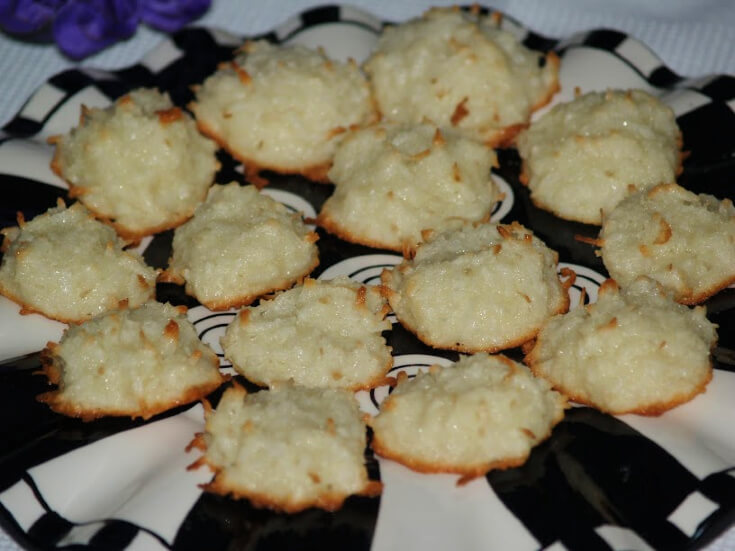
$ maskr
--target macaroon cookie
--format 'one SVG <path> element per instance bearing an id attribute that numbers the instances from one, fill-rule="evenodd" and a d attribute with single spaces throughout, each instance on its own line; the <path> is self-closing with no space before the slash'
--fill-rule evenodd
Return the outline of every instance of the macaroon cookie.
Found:
<path id="1" fill-rule="evenodd" d="M 157 271 L 145 264 L 141 256 L 123 249 L 125 244 L 111 227 L 100 222 L 79 202 L 68 207 L 60 200 L 59 205 L 27 222 L 18 214 L 18 226 L 3 229 L 2 262 L 0 266 L 0 294 L 21 305 L 21 313 L 37 312 L 50 318 L 69 323 L 79 323 L 107 311 L 138 306 L 154 298 Z"/>
<path id="2" fill-rule="evenodd" d="M 291 212 L 283 205 L 257 190 L 254 186 L 240 186 L 236 181 L 225 185 L 215 185 L 210 189 L 206 201 L 197 208 L 192 219 L 174 231 L 173 252 L 168 269 L 160 276 L 163 281 L 184 284 L 187 293 L 212 310 L 222 310 L 249 304 L 264 294 L 288 288 L 308 275 L 318 264 L 317 235 L 306 226 L 298 213 Z"/>
<path id="3" fill-rule="evenodd" d="M 570 102 L 557 105 L 531 124 L 529 128 L 518 136 L 517 145 L 522 161 L 521 181 L 529 187 L 531 201 L 537 206 L 567 220 L 600 225 L 603 219 L 624 197 L 662 183 L 673 183 L 681 170 L 682 156 L 681 149 L 682 139 L 672 109 L 657 98 L 641 90 L 608 90 L 580 95 Z"/>
<path id="4" fill-rule="evenodd" d="M 207 464 L 215 473 L 214 479 L 203 488 L 208 491 L 237 498 L 247 498 L 253 505 L 291 513 L 314 507 L 332 511 L 340 508 L 347 497 L 354 494 L 371 496 L 379 494 L 382 487 L 379 482 L 369 480 L 365 465 L 366 427 L 354 396 L 344 389 L 317 389 L 288 384 L 270 390 L 249 394 L 240 386 L 228 387 L 214 410 L 209 409 L 206 414 L 205 432 L 194 439 L 191 445 L 205 452 L 196 465 Z"/>
<path id="5" fill-rule="evenodd" d="M 70 185 L 70 196 L 76 197 L 99 218 L 111 224 L 121 236 L 130 241 L 180 225 L 192 215 L 196 206 L 203 201 L 219 167 L 215 154 L 217 145 L 199 133 L 192 117 L 171 102 L 169 96 L 154 89 L 141 88 L 130 92 L 105 109 L 83 107 L 79 125 L 66 134 L 51 139 L 57 145 L 51 168 Z"/>
<path id="6" fill-rule="evenodd" d="M 325 202 L 317 222 L 330 232 L 346 240 L 374 247 L 401 251 L 422 241 L 422 231 L 429 228 L 438 231 L 454 226 L 461 220 L 476 221 L 489 219 L 493 206 L 501 198 L 491 176 L 491 168 L 497 165 L 497 157 L 491 149 L 452 130 L 442 130 L 428 123 L 419 125 L 383 123 L 350 132 L 339 146 L 328 177 L 336 186 L 334 194 Z"/>
<path id="7" fill-rule="evenodd" d="M 379 414 L 369 422 L 375 434 L 371 445 L 379 455 L 392 459 L 420 472 L 448 472 L 462 475 L 460 482 L 483 475 L 493 469 L 510 468 L 524 463 L 533 447 L 550 436 L 552 428 L 563 418 L 566 400 L 562 395 L 552 390 L 548 382 L 534 377 L 526 367 L 503 356 L 492 356 L 482 353 L 471 356 L 463 356 L 455 365 L 442 368 L 435 366 L 411 379 L 404 377 L 380 406 Z"/>
<path id="8" fill-rule="evenodd" d="M 374 119 L 375 113 L 366 79 L 353 60 L 345 63 L 329 59 L 322 50 L 313 50 L 297 45 L 274 45 L 264 40 L 246 42 L 232 62 L 225 63 L 196 90 L 196 98 L 190 107 L 202 132 L 211 137 L 245 165 L 246 172 L 251 182 L 260 185 L 267 183 L 257 174 L 264 169 L 282 173 L 301 174 L 316 181 L 324 181 L 336 147 L 349 126 L 366 123 Z"/>
<path id="9" fill-rule="evenodd" d="M 217 388 L 225 380 L 219 370 L 219 361 L 215 353 L 200 341 L 193 326 L 186 317 L 184 308 L 151 301 L 135 309 L 107 313 L 66 330 L 59 343 L 50 343 L 42 353 L 43 372 L 58 388 L 40 395 L 37 399 L 48 404 L 54 411 L 86 421 L 107 416 L 139 417 L 145 419 L 172 408 L 199 400 Z"/>
<path id="10" fill-rule="evenodd" d="M 717 339 L 716 326 L 706 319 L 704 307 L 691 308 L 674 302 L 655 281 L 642 277 L 626 288 L 619 288 L 614 280 L 607 280 L 600 288 L 597 302 L 550 319 L 540 332 L 525 361 L 536 375 L 545 378 L 558 390 L 573 400 L 612 414 L 635 413 L 645 415 L 657 415 L 688 401 L 704 391 L 712 376 L 710 352 Z"/>
<path id="11" fill-rule="evenodd" d="M 436 234 L 417 247 L 415 254 L 393 269 L 383 271 L 382 280 L 391 306 L 401 324 L 417 335 L 420 340 L 434 347 L 473 353 L 482 351 L 493 352 L 518 346 L 533 338 L 549 316 L 567 311 L 569 304 L 567 288 L 572 282 L 572 275 L 562 284 L 557 272 L 557 254 L 519 223 L 507 225 L 488 223 L 463 225 L 456 229 Z"/>
<path id="12" fill-rule="evenodd" d="M 261 300 L 258 305 L 243 308 L 229 325 L 221 341 L 225 355 L 232 363 L 235 370 L 251 381 L 262 386 L 269 386 L 290 381 L 300 385 L 312 387 L 338 387 L 353 390 L 368 389 L 383 383 L 387 373 L 393 364 L 390 348 L 381 333 L 391 329 L 391 324 L 385 317 L 390 308 L 377 287 L 354 282 L 343 276 L 337 279 L 325 281 L 306 279 L 304 284 L 279 293 L 269 300 Z"/>
<path id="13" fill-rule="evenodd" d="M 363 66 L 369 77 L 376 103 L 383 118 L 404 123 L 420 123 L 428 121 L 441 127 L 452 128 L 471 138 L 485 143 L 492 147 L 510 145 L 519 130 L 528 124 L 532 111 L 546 104 L 558 89 L 558 56 L 534 51 L 523 46 L 513 34 L 501 28 L 502 17 L 498 13 L 483 15 L 477 10 L 464 11 L 454 8 L 432 8 L 419 17 L 397 25 L 386 26 L 373 53 Z"/>
<path id="14" fill-rule="evenodd" d="M 677 302 L 688 304 L 700 303 L 735 281 L 735 209 L 730 199 L 720 200 L 705 194 L 697 195 L 675 184 L 663 184 L 630 196 L 622 201 L 605 217 L 598 241 L 603 262 L 610 275 L 623 287 L 630 285 L 637 278 L 644 275 L 656 280 L 667 290 L 671 292 Z"/>

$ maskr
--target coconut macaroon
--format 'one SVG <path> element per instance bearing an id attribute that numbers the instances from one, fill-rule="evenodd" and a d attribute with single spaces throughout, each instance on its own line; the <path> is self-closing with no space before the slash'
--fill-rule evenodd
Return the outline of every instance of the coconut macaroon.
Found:
<path id="1" fill-rule="evenodd" d="M 79 323 L 109 310 L 137 306 L 155 297 L 156 270 L 146 265 L 139 255 L 123 250 L 124 244 L 112 228 L 96 220 L 82 204 L 76 203 L 68 208 L 59 199 L 59 205 L 27 222 L 18 214 L 19 226 L 3 229 L 2 262 L 0 266 L 0 294 L 21 305 L 21 314 L 36 312 L 50 318 L 69 323 Z"/>
<path id="2" fill-rule="evenodd" d="M 573 400 L 612 414 L 635 413 L 645 415 L 657 415 L 691 399 L 704 390 L 712 375 L 710 352 L 716 341 L 716 326 L 707 320 L 704 307 L 689 308 L 676 303 L 651 279 L 643 277 L 621 290 L 613 280 L 607 280 L 600 288 L 597 302 L 550 319 L 541 331 L 533 348 L 525 358 L 535 375 L 545 378 L 558 390 Z"/>
<path id="3" fill-rule="evenodd" d="M 196 90 L 196 101 L 190 106 L 202 131 L 213 138 L 236 158 L 244 163 L 252 183 L 264 183 L 257 175 L 260 170 L 269 169 L 277 172 L 301 174 L 315 180 L 324 180 L 337 144 L 348 127 L 366 122 L 374 118 L 375 114 L 367 81 L 353 61 L 346 63 L 330 60 L 321 50 L 315 51 L 299 46 L 277 46 L 262 40 L 246 43 L 232 62 L 224 64 Z"/>
<path id="4" fill-rule="evenodd" d="M 610 90 L 582 95 L 570 102 L 558 105 L 532 124 L 529 129 L 518 136 L 517 147 L 523 162 L 521 181 L 528 186 L 534 204 L 564 219 L 598 225 L 602 223 L 602 213 L 608 213 L 626 196 L 662 183 L 672 183 L 681 169 L 681 135 L 672 110 L 658 99 L 640 90 Z"/>
<path id="5" fill-rule="evenodd" d="M 558 89 L 558 59 L 553 53 L 545 54 L 527 49 L 510 33 L 500 29 L 500 14 L 483 15 L 454 8 L 432 8 L 420 18 L 385 28 L 375 51 L 363 66 L 369 77 L 377 104 L 383 118 L 400 121 L 418 123 L 428 120 L 442 127 L 452 127 L 469 137 L 486 143 L 492 147 L 509 144 L 520 129 L 527 124 L 532 111 L 546 104 Z"/>
<path id="6" fill-rule="evenodd" d="M 106 416 L 125 416 L 147 418 L 172 408 L 201 399 L 219 386 L 224 380 L 219 370 L 219 362 L 215 353 L 198 339 L 195 329 L 185 316 L 186 309 L 149 301 L 140 307 L 119 312 L 110 312 L 66 330 L 59 344 L 49 343 L 41 356 L 44 372 L 51 383 L 58 385 L 58 389 L 40 395 L 38 399 L 64 415 L 90 420 Z"/>
<path id="7" fill-rule="evenodd" d="M 318 264 L 317 235 L 306 226 L 298 213 L 292 213 L 283 205 L 261 193 L 254 186 L 241 186 L 234 181 L 226 185 L 215 185 L 210 189 L 206 201 L 197 208 L 193 218 L 175 230 L 173 241 L 173 252 L 168 268 L 161 276 L 162 280 L 186 285 L 186 292 L 212 310 L 221 310 L 248 304 L 263 294 L 288 288 L 311 272 Z"/>
<path id="8" fill-rule="evenodd" d="M 330 232 L 346 240 L 376 247 L 400 251 L 421 241 L 421 231 L 428 228 L 441 231 L 461 219 L 476 221 L 489 218 L 493 205 L 500 197 L 490 174 L 492 166 L 497 166 L 497 157 L 491 149 L 451 131 L 441 131 L 433 125 L 409 125 L 381 124 L 351 132 L 340 145 L 328 176 L 336 185 L 335 193 L 325 202 L 317 222 Z"/>
<path id="9" fill-rule="evenodd" d="M 382 271 L 382 280 L 391 306 L 402 325 L 414 333 L 424 342 L 434 347 L 469 352 L 493 352 L 517 346 L 533 338 L 549 316 L 567 311 L 569 303 L 567 288 L 573 282 L 573 274 L 562 284 L 557 274 L 557 255 L 527 229 L 515 222 L 511 225 L 481 224 L 466 224 L 460 228 L 435 235 L 417 248 L 413 259 L 406 260 L 394 269 Z"/>
<path id="10" fill-rule="evenodd" d="M 675 184 L 664 184 L 626 198 L 605 217 L 598 242 L 601 247 L 601 256 L 610 275 L 623 287 L 630 285 L 638 276 L 645 275 L 656 280 L 672 293 L 676 301 L 687 304 L 699 303 L 735 281 L 735 209 L 729 199 L 722 201 L 708 195 L 697 195 Z"/>
<path id="11" fill-rule="evenodd" d="M 482 353 L 463 357 L 453 366 L 442 368 L 435 366 L 411 379 L 401 377 L 397 386 L 381 405 L 379 414 L 369 422 L 374 432 L 372 447 L 380 455 L 397 461 L 415 470 L 423 472 L 448 472 L 462 475 L 460 483 L 484 474 L 490 470 L 509 468 L 523 464 L 534 446 L 549 437 L 552 429 L 563 417 L 567 402 L 562 395 L 552 390 L 546 381 L 534 377 L 526 367 L 503 356 L 492 356 Z"/>
<path id="12" fill-rule="evenodd" d="M 57 147 L 51 168 L 70 184 L 70 196 L 76 197 L 100 218 L 111 223 L 123 238 L 131 240 L 178 226 L 191 216 L 196 206 L 203 201 L 219 167 L 215 154 L 218 145 L 200 134 L 192 117 L 173 105 L 168 95 L 153 89 L 138 89 L 122 97 L 106 109 L 82 109 L 80 124 L 65 135 L 52 138 Z"/>
<path id="13" fill-rule="evenodd" d="M 315 389 L 289 384 L 248 395 L 242 387 L 236 385 L 226 390 L 214 412 L 207 407 L 205 433 L 196 436 L 191 446 L 204 450 L 204 455 L 193 466 L 207 464 L 216 473 L 213 481 L 204 487 L 207 491 L 250 500 L 253 505 L 293 513 L 313 506 L 332 511 L 340 508 L 346 498 L 354 494 L 374 496 L 380 493 L 381 483 L 368 479 L 364 458 L 366 443 L 366 427 L 353 395 L 344 389 Z"/>
<path id="14" fill-rule="evenodd" d="M 257 307 L 245 307 L 231 323 L 221 341 L 225 354 L 237 371 L 256 384 L 267 386 L 290 380 L 297 384 L 312 387 L 340 387 L 354 390 L 371 388 L 384 382 L 386 374 L 393 364 L 390 348 L 380 332 L 391 329 L 391 323 L 384 318 L 390 309 L 377 287 L 363 285 L 342 277 L 331 281 L 306 280 L 303 285 L 278 294 L 273 300 L 261 301 Z"/>

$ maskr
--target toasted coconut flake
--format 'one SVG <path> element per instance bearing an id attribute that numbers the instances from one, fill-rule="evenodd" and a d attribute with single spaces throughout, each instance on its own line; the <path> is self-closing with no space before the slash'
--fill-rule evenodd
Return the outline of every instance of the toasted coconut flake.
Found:
<path id="1" fill-rule="evenodd" d="M 457 105 L 450 119 L 451 125 L 456 126 L 469 114 L 469 110 L 465 107 L 469 98 L 465 96 Z"/>

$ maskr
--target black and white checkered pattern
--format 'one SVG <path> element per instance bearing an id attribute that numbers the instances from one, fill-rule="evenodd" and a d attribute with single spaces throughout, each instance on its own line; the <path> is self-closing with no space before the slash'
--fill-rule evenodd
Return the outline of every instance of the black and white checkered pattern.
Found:
<path id="1" fill-rule="evenodd" d="M 409 515 L 388 488 L 382 499 L 351 498 L 339 512 L 306 511 L 293 517 L 256 509 L 245 503 L 199 492 L 183 467 L 172 474 L 163 462 L 137 479 L 129 473 L 115 474 L 116 464 L 97 461 L 79 465 L 103 441 L 112 457 L 130 452 L 130 442 L 139 443 L 141 453 L 156 453 L 144 442 L 165 442 L 175 426 L 181 438 L 196 415 L 179 409 L 145 423 L 114 419 L 84 423 L 55 415 L 31 399 L 46 386 L 19 363 L 10 368 L 0 367 L 0 410 L 5 420 L 0 434 L 0 523 L 25 546 L 34 549 L 180 549 L 275 548 L 366 549 L 403 538 L 435 544 L 466 541 L 462 523 L 447 525 L 441 519 L 455 508 L 479 517 L 494 511 L 486 523 L 494 529 L 492 541 L 480 542 L 480 548 L 503 549 L 503 542 L 547 549 L 686 549 L 708 541 L 735 520 L 735 457 L 721 467 L 694 468 L 704 450 L 682 448 L 659 442 L 660 426 L 653 422 L 614 418 L 587 408 L 574 408 L 522 468 L 492 472 L 471 485 L 472 512 L 464 504 L 417 499 Z M 65 196 L 65 185 L 47 169 L 52 153 L 45 139 L 74 125 L 81 105 L 103 105 L 137 86 L 158 86 L 184 107 L 192 98 L 190 85 L 200 82 L 227 58 L 242 39 L 224 32 L 193 28 L 176 33 L 134 66 L 118 71 L 69 70 L 52 78 L 30 97 L 18 115 L 4 129 L 0 143 L 1 225 L 14 225 L 17 210 L 30 219 Z M 507 17 L 501 24 L 531 48 L 557 51 L 562 57 L 593 52 L 621 62 L 634 78 L 659 91 L 676 112 L 689 156 L 680 182 L 691 189 L 732 198 L 735 146 L 735 79 L 726 75 L 688 81 L 672 72 L 640 42 L 617 31 L 599 30 L 559 40 L 535 34 Z M 535 209 L 518 181 L 518 158 L 513 151 L 502 151 L 500 173 L 514 196 L 504 220 L 518 220 L 531 228 L 579 272 L 577 295 L 584 289 L 589 300 L 604 277 L 604 269 L 589 247 L 572 238 L 590 228 L 560 223 L 553 216 Z M 173 487 L 189 487 L 184 507 L 171 518 L 130 520 L 123 514 L 102 513 L 75 520 L 71 512 L 62 517 L 60 499 L 69 493 L 69 485 L 53 483 L 53 475 L 68 477 L 70 456 L 76 469 L 90 475 L 75 481 L 81 496 L 100 493 L 119 475 L 139 482 L 162 513 L 174 508 L 167 500 Z M 350 6 L 326 6 L 303 13 L 260 37 L 275 42 L 311 43 L 337 29 L 351 29 L 363 42 L 376 39 L 385 22 Z M 720 325 L 720 348 L 715 351 L 717 392 L 709 391 L 701 399 L 718 406 L 696 410 L 702 427 L 711 427 L 733 411 L 726 389 L 735 388 L 735 368 L 727 364 L 734 357 L 735 315 L 729 290 L 712 302 L 709 315 Z M 323 232 L 319 242 L 322 263 L 313 277 L 345 273 L 363 281 L 375 281 L 382 268 L 398 262 L 394 254 L 345 243 Z M 157 299 L 190 306 L 189 315 L 202 339 L 220 352 L 218 338 L 233 313 L 210 313 L 174 285 L 160 284 Z M 424 358 L 456 359 L 456 353 L 433 351 L 396 323 L 388 336 L 400 369 L 420 369 Z M 271 186 L 284 197 L 291 195 L 317 213 L 330 189 L 293 177 L 274 177 Z M 170 251 L 171 231 L 155 236 L 143 251 L 148 264 L 164 267 Z M 238 163 L 223 153 L 219 182 L 242 178 Z M 444 495 L 440 478 L 425 477 L 429 495 Z M 379 465 L 368 448 L 366 459 L 373 479 L 381 478 Z M 347 50 L 325 43 L 328 52 L 337 55 Z M 402 474 L 391 467 L 386 482 Z M 171 448 L 183 455 L 179 440 Z"/>

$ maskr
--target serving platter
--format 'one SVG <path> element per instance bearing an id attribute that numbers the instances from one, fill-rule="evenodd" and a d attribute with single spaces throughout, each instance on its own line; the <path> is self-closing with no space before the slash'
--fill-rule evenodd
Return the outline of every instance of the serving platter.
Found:
<path id="1" fill-rule="evenodd" d="M 106 419 L 86 423 L 55 414 L 33 398 L 48 388 L 45 379 L 36 375 L 39 351 L 48 340 L 58 340 L 65 326 L 37 315 L 21 316 L 16 305 L 0 297 L 0 524 L 23 546 L 30 549 L 346 549 L 570 549 L 692 549 L 704 546 L 735 522 L 735 441 L 731 425 L 735 412 L 735 289 L 726 289 L 707 302 L 708 316 L 719 325 L 719 343 L 713 354 L 714 378 L 704 395 L 659 417 L 610 416 L 585 407 L 572 407 L 547 441 L 537 447 L 523 467 L 494 472 L 458 487 L 456 476 L 419 474 L 365 451 L 370 476 L 384 482 L 383 494 L 377 498 L 350 498 L 337 513 L 310 510 L 294 515 L 283 515 L 203 492 L 198 487 L 212 476 L 205 469 L 187 470 L 198 454 L 184 451 L 193 434 L 204 427 L 201 405 L 180 408 L 149 420 Z M 4 130 L 0 145 L 0 227 L 14 225 L 17 210 L 29 219 L 66 197 L 66 187 L 48 168 L 53 151 L 45 140 L 76 125 L 80 106 L 103 106 L 136 86 L 156 86 L 170 93 L 175 103 L 184 106 L 192 99 L 190 87 L 214 71 L 244 39 L 214 29 L 190 28 L 175 34 L 135 65 L 115 72 L 75 69 L 54 76 L 41 86 Z M 533 49 L 554 50 L 561 56 L 560 91 L 553 103 L 572 99 L 576 87 L 583 91 L 636 87 L 658 95 L 675 110 L 688 154 L 679 183 L 696 192 L 735 198 L 735 78 L 726 75 L 686 81 L 669 70 L 644 45 L 618 31 L 598 30 L 562 39 L 540 37 L 507 17 L 502 24 Z M 518 180 L 519 160 L 515 150 L 502 150 L 496 176 L 506 195 L 492 219 L 523 223 L 560 254 L 560 267 L 571 267 L 577 274 L 571 302 L 577 305 L 583 289 L 589 302 L 607 273 L 591 247 L 574 239 L 575 234 L 595 238 L 598 228 L 567 222 L 535 208 Z M 334 58 L 366 59 L 384 23 L 376 16 L 348 6 L 327 6 L 303 12 L 262 37 L 275 42 L 322 46 Z M 376 283 L 382 269 L 401 261 L 395 253 L 349 244 L 318 230 L 321 263 L 312 277 L 330 278 L 343 274 L 366 283 Z M 406 371 L 412 375 L 434 363 L 450 365 L 458 356 L 423 345 L 394 321 L 393 329 L 386 336 L 396 356 L 393 372 Z M 331 186 L 269 174 L 270 185 L 263 191 L 312 218 L 332 191 Z M 221 355 L 219 339 L 235 312 L 210 312 L 171 284 L 158 284 L 157 299 L 186 305 L 201 338 Z M 150 265 L 164 268 L 170 253 L 171 231 L 144 240 L 138 247 Z M 222 152 L 217 182 L 243 181 L 242 166 Z M 357 394 L 362 408 L 372 414 L 389 390 L 385 387 Z M 223 358 L 221 369 L 232 372 Z"/>

